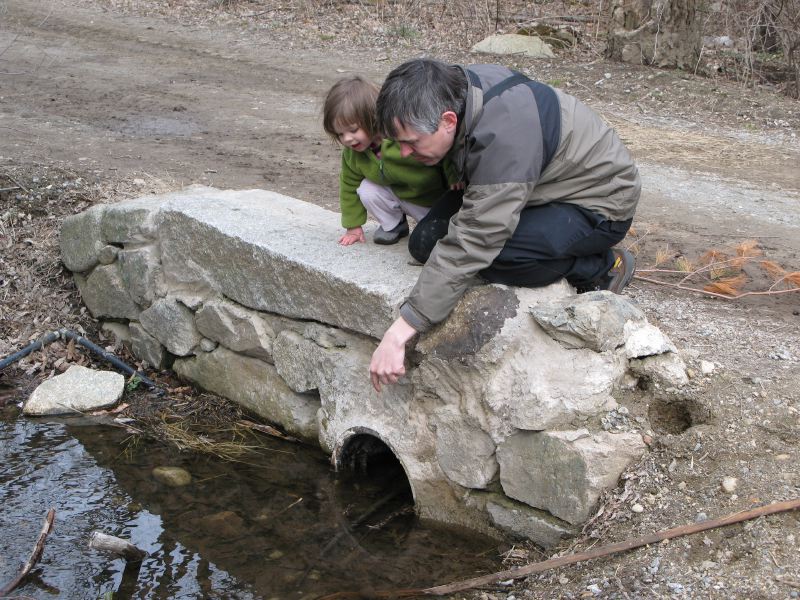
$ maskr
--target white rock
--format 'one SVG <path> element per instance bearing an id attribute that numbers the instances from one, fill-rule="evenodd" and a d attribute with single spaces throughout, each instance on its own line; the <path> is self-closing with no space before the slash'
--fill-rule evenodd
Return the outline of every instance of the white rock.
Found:
<path id="1" fill-rule="evenodd" d="M 644 511 L 644 507 L 640 504 L 636 503 L 631 506 L 631 511 L 635 513 L 641 513 Z"/>
<path id="2" fill-rule="evenodd" d="M 38 386 L 24 405 L 23 412 L 28 415 L 50 415 L 79 413 L 107 408 L 117 403 L 124 393 L 125 377 L 118 373 L 109 371 L 98 371 L 74 364 L 64 373 L 47 380 Z"/>
<path id="3" fill-rule="evenodd" d="M 555 56 L 552 50 L 541 38 L 534 36 L 528 36 L 516 34 L 500 34 L 490 36 L 475 44 L 471 49 L 472 52 L 505 55 L 518 54 L 534 58 L 554 58 Z"/>
<path id="4" fill-rule="evenodd" d="M 721 485 L 724 491 L 728 493 L 735 491 L 738 485 L 738 480 L 734 477 L 729 476 L 724 478 L 723 479 Z"/>
<path id="5" fill-rule="evenodd" d="M 702 360 L 700 362 L 700 369 L 702 374 L 706 376 L 711 375 L 714 371 L 716 367 L 715 363 L 710 361 Z"/>

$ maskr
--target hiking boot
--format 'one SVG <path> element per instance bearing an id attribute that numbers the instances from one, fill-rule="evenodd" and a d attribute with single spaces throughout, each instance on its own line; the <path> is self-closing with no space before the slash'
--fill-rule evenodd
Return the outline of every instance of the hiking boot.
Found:
<path id="1" fill-rule="evenodd" d="M 613 251 L 615 258 L 614 264 L 609 271 L 601 285 L 600 289 L 604 289 L 620 295 L 624 288 L 628 286 L 633 277 L 635 269 L 635 258 L 632 253 L 627 250 L 614 248 Z"/>
<path id="2" fill-rule="evenodd" d="M 382 245 L 389 245 L 397 243 L 402 238 L 409 234 L 409 228 L 407 220 L 404 215 L 403 218 L 399 224 L 392 229 L 387 231 L 380 226 L 374 234 L 373 239 L 374 243 Z"/>

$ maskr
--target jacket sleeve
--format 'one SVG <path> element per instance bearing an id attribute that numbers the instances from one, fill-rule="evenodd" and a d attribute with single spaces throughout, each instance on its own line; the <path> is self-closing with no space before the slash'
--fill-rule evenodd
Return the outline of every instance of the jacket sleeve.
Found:
<path id="1" fill-rule="evenodd" d="M 408 323 L 418 331 L 422 332 L 446 318 L 465 291 L 474 281 L 476 275 L 491 264 L 515 230 L 533 183 L 506 183 L 486 185 L 469 185 L 464 196 L 462 208 L 451 220 L 447 236 L 439 241 L 424 267 L 412 292 L 400 309 L 400 313 Z"/>
<path id="2" fill-rule="evenodd" d="M 358 197 L 357 190 L 365 176 L 358 170 L 353 162 L 349 160 L 348 151 L 344 149 L 342 156 L 340 174 L 340 200 L 341 222 L 344 228 L 349 229 L 363 225 L 367 219 L 367 212 L 365 208 Z"/>

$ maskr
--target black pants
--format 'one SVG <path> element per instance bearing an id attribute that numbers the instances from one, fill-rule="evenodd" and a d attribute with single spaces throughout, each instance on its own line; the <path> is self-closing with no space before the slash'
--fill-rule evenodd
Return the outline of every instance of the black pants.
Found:
<path id="1" fill-rule="evenodd" d="M 489 282 L 528 287 L 544 286 L 563 278 L 576 287 L 590 286 L 606 275 L 613 264 L 614 258 L 610 249 L 624 238 L 633 220 L 611 221 L 591 211 L 569 203 L 552 202 L 544 205 L 526 208 L 521 213 L 518 226 L 492 264 L 479 274 Z M 463 192 L 450 191 L 434 205 L 428 215 L 417 224 L 409 239 L 409 251 L 416 260 L 425 263 L 437 242 L 447 234 L 450 218 L 461 208 Z"/>

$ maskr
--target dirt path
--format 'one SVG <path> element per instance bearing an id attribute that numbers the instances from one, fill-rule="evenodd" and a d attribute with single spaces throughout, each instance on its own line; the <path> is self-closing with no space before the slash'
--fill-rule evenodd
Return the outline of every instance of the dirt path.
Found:
<path id="1" fill-rule="evenodd" d="M 185 26 L 159 20 L 108 13 L 59 2 L 45 3 L 34 0 L 6 1 L 0 31 L 0 68 L 4 73 L 0 102 L 3 156 L 21 162 L 58 163 L 76 171 L 95 170 L 102 174 L 146 173 L 175 183 L 202 183 L 222 187 L 265 187 L 333 208 L 336 204 L 338 154 L 321 133 L 318 103 L 326 88 L 346 70 L 364 73 L 379 81 L 403 55 L 376 61 L 375 53 L 314 48 L 230 27 Z M 639 216 L 644 221 L 658 220 L 683 232 L 686 226 L 712 219 L 723 234 L 754 231 L 797 253 L 800 237 L 793 232 L 798 223 L 800 179 L 798 138 L 698 127 L 704 115 L 661 119 L 640 101 L 624 103 L 603 96 L 593 103 L 617 128 L 657 185 L 647 186 Z M 702 198 L 688 188 L 677 194 L 672 191 L 696 177 L 694 170 L 741 182 L 733 187 L 742 207 L 725 204 L 726 183 L 712 179 Z M 762 193 L 794 215 L 784 221 L 770 217 L 759 205 Z M 591 102 L 596 91 L 577 80 L 573 92 Z M 584 79 L 591 81 L 607 67 L 588 69 Z M 696 235 L 713 235 L 713 231 L 697 226 Z M 719 196 L 719 201 L 705 206 L 708 194 Z M 663 82 L 675 92 L 682 82 Z M 679 171 L 664 171 L 662 165 Z"/>
<path id="2" fill-rule="evenodd" d="M 78 1 L 6 0 L 0 7 L 0 175 L 6 167 L 54 168 L 101 181 L 151 177 L 175 186 L 199 183 L 225 188 L 265 187 L 336 210 L 339 155 L 320 130 L 318 100 L 344 71 L 358 71 L 379 81 L 394 65 L 425 50 L 424 44 L 353 50 L 295 35 L 291 30 L 250 29 L 247 20 L 226 25 L 181 25 L 160 19 L 109 12 Z M 682 349 L 695 376 L 688 390 L 666 412 L 675 419 L 663 419 L 633 402 L 630 415 L 655 428 L 653 453 L 613 496 L 592 532 L 607 542 L 693 521 L 700 514 L 717 516 L 763 502 L 800 496 L 800 390 L 800 294 L 754 298 L 731 303 L 637 282 L 629 292 Z M 768 256 L 791 270 L 800 270 L 800 115 L 798 104 L 761 92 L 672 73 L 597 62 L 526 64 L 544 81 L 558 81 L 613 122 L 640 161 L 645 190 L 636 221 L 642 265 L 661 252 L 696 257 L 709 248 L 757 237 Z M 590 586 L 626 597 L 787 597 L 799 584 L 800 521 L 795 517 L 770 517 L 737 534 L 711 533 L 701 541 L 676 542 L 567 573 L 547 574 L 516 597 L 580 596 Z M 468 55 L 461 48 L 441 57 L 462 62 L 492 60 Z M 721 491 L 722 477 L 737 477 L 736 494 Z M 702 360 L 712 364 L 707 376 L 701 375 Z M 664 390 L 653 389 L 651 399 L 664 398 Z M 644 511 L 629 511 L 634 502 Z"/>

